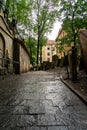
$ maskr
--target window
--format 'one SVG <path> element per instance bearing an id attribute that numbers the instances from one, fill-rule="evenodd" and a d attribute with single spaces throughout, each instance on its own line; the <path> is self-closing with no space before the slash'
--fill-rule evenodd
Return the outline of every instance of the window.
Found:
<path id="1" fill-rule="evenodd" d="M 50 50 L 50 47 L 48 47 L 47 50 Z"/>
<path id="2" fill-rule="evenodd" d="M 47 55 L 49 56 L 50 54 L 48 51 Z"/>
<path id="3" fill-rule="evenodd" d="M 46 59 L 50 62 L 50 58 Z"/>

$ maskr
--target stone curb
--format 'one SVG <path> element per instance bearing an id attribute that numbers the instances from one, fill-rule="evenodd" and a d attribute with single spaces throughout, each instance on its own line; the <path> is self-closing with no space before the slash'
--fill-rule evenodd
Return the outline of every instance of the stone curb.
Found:
<path id="1" fill-rule="evenodd" d="M 73 88 L 72 85 L 71 85 L 67 82 L 61 77 L 60 76 L 60 80 L 73 92 L 86 104 L 87 106 L 87 100 L 84 95 L 83 95 Z"/>

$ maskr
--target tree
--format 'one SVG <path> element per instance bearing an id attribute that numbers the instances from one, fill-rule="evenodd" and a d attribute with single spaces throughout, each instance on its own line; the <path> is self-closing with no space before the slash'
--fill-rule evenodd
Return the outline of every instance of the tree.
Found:
<path id="1" fill-rule="evenodd" d="M 40 49 L 40 46 L 42 42 L 41 42 L 44 37 L 48 31 L 50 31 L 55 20 L 57 12 L 57 8 L 58 0 L 53 0 L 55 1 L 49 0 L 43 0 L 45 1 L 41 0 L 32 0 L 34 1 L 33 4 L 34 2 L 33 8 L 33 12 L 35 19 L 34 25 L 36 26 L 34 26 L 36 37 L 37 35 L 37 69 L 38 67 L 38 61 Z"/>
<path id="2" fill-rule="evenodd" d="M 86 28 L 87 24 L 87 16 L 86 18 L 87 12 L 87 4 L 86 0 L 82 1 L 83 0 L 70 0 L 72 1 L 66 0 L 61 0 L 60 5 L 61 6 L 59 11 L 61 15 L 62 25 L 63 30 L 65 31 L 67 35 L 67 39 L 66 43 L 69 43 L 70 41 L 70 45 L 72 42 L 74 46 L 73 45 L 72 51 L 73 55 L 72 53 L 72 67 L 73 65 L 72 70 L 73 68 L 72 72 L 72 76 L 73 80 L 76 80 L 77 78 L 77 68 L 76 70 L 77 62 L 77 46 L 76 46 L 79 42 L 79 30 L 82 28 Z"/>
<path id="3" fill-rule="evenodd" d="M 11 0 L 6 0 L 5 5 L 6 9 L 8 6 L 9 12 L 9 17 L 15 16 L 17 20 L 18 28 L 19 32 L 21 32 L 22 36 L 25 36 L 26 34 L 27 38 L 30 30 L 32 32 L 32 36 L 34 36 L 36 40 L 37 37 L 37 65 L 38 67 L 38 62 L 39 54 L 41 49 L 40 49 L 42 45 L 42 39 L 44 39 L 44 36 L 45 38 L 47 32 L 52 30 L 51 29 L 52 27 L 58 12 L 57 9 L 58 11 L 58 1 L 60 0 L 43 0 L 45 1 L 41 0 L 23 0 L 17 1 L 19 0 L 13 1 L 15 0 L 9 1 Z"/>
<path id="4" fill-rule="evenodd" d="M 46 44 L 47 40 L 47 38 L 46 37 L 42 37 L 40 41 L 41 41 L 40 44 L 40 54 L 39 52 L 40 56 L 40 66 L 42 63 L 42 47 Z"/>
<path id="5" fill-rule="evenodd" d="M 37 41 L 32 37 L 30 35 L 28 39 L 26 39 L 25 43 L 26 41 L 26 46 L 28 49 L 30 53 L 30 62 L 33 66 L 36 62 L 36 45 Z"/>
<path id="6" fill-rule="evenodd" d="M 67 38 L 69 42 L 69 39 L 71 44 L 73 42 L 75 46 L 78 42 L 77 39 L 78 39 L 78 35 L 79 31 L 81 28 L 85 28 L 87 25 L 86 26 L 87 22 L 87 17 L 86 19 L 87 11 L 86 13 L 87 9 L 87 4 L 86 0 L 85 1 L 79 0 L 70 0 L 72 1 L 66 0 L 61 0 L 61 4 L 62 6 L 60 10 L 61 16 L 62 16 L 61 19 L 63 23 L 62 25 L 64 32 L 65 30 L 67 34 Z"/>

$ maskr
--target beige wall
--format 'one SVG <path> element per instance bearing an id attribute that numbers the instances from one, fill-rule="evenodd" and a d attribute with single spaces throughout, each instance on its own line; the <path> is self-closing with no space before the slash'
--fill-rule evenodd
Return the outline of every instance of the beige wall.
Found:
<path id="1" fill-rule="evenodd" d="M 5 54 L 7 49 L 8 51 L 9 57 L 13 62 L 13 44 L 15 44 L 13 41 L 14 41 L 14 37 L 11 30 L 10 30 L 8 25 L 5 20 L 2 13 L 0 13 L 0 33 L 4 40 L 5 46 L 5 51 L 4 49 Z M 26 47 L 23 47 L 20 42 L 21 42 L 22 41 L 18 40 L 19 42 L 17 44 L 19 44 L 19 48 L 20 46 L 19 51 L 20 49 L 19 53 L 20 59 L 19 57 L 20 63 L 20 73 L 23 72 L 25 72 L 29 70 L 30 66 L 30 58 L 28 52 L 26 51 Z M 13 63 L 11 62 L 9 66 L 9 72 L 13 72 Z M 2 38 L 0 38 L 1 43 L 2 42 Z"/>
<path id="2" fill-rule="evenodd" d="M 66 43 L 62 45 L 58 44 L 59 42 L 57 40 L 57 54 L 58 58 L 64 57 L 64 52 L 68 52 L 71 48 L 73 45 L 74 44 L 72 44 L 68 46 Z M 58 35 L 56 39 L 60 39 L 67 35 L 65 31 L 62 29 L 60 29 Z M 64 48 L 62 52 L 60 52 L 60 48 L 59 50 L 60 46 L 62 46 Z"/>
<path id="3" fill-rule="evenodd" d="M 5 26 L 4 22 L 6 23 L 7 22 L 4 21 L 3 21 L 1 17 L 0 18 L 0 23 L 1 29 L 0 27 L 0 32 L 2 35 L 5 41 L 5 52 L 7 49 L 9 53 L 9 57 L 12 58 L 13 56 L 13 48 L 12 50 L 13 46 L 13 37 L 10 32 L 10 29 L 8 32 L 8 28 L 7 23 L 6 26 Z"/>
<path id="4" fill-rule="evenodd" d="M 56 50 L 55 43 L 47 43 L 47 45 L 43 46 L 42 51 L 42 63 L 44 61 L 48 61 L 52 62 L 52 56 L 55 55 L 56 55 Z"/>
<path id="5" fill-rule="evenodd" d="M 0 27 L 1 25 L 0 29 L 0 33 L 4 39 L 5 43 L 5 50 L 4 50 L 6 54 L 6 50 L 8 50 L 9 56 L 9 57 L 12 61 L 13 56 L 13 37 L 9 29 L 8 24 L 7 26 L 5 19 L 4 21 L 3 17 L 0 16 Z M 9 66 L 9 68 L 10 74 L 13 70 L 13 66 L 12 62 L 11 62 Z"/>
<path id="6" fill-rule="evenodd" d="M 23 73 L 29 71 L 30 67 L 30 59 L 28 55 L 22 46 L 20 44 L 20 72 Z"/>

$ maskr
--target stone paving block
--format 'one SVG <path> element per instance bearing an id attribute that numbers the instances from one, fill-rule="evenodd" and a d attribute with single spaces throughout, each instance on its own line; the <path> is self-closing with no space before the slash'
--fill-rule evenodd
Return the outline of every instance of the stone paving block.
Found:
<path id="1" fill-rule="evenodd" d="M 60 125 L 68 125 L 66 126 L 70 125 L 68 126 L 72 125 L 76 125 L 75 121 L 71 113 L 69 113 L 57 112 L 56 115 L 57 124 Z M 62 124 L 59 124 L 60 123 Z"/>
<path id="2" fill-rule="evenodd" d="M 82 106 L 84 105 L 77 105 L 79 106 L 74 106 L 75 109 L 77 113 L 83 113 L 84 115 L 84 112 L 87 116 L 87 106 L 86 105 Z"/>
<path id="3" fill-rule="evenodd" d="M 12 113 L 12 112 L 14 108 L 13 106 L 9 106 L 3 105 L 5 106 L 0 106 L 0 115 L 3 114 L 7 114 L 10 113 L 8 114 Z"/>
<path id="4" fill-rule="evenodd" d="M 4 127 L 6 123 L 7 124 L 8 123 L 10 119 L 10 115 L 8 113 L 7 115 L 3 114 L 4 115 L 0 115 L 0 127 Z"/>
<path id="5" fill-rule="evenodd" d="M 29 107 L 27 106 L 20 106 L 16 105 L 18 106 L 14 106 L 14 108 L 12 112 L 12 114 L 16 115 L 20 115 L 20 114 L 24 115 L 29 113 Z"/>
<path id="6" fill-rule="evenodd" d="M 35 93 L 37 91 L 36 87 L 35 87 L 33 82 L 32 85 L 28 82 L 26 85 L 25 83 L 23 89 L 21 89 L 22 94 L 23 92 L 26 93 L 24 92 Z M 32 86 L 33 84 L 33 88 Z"/>
<path id="7" fill-rule="evenodd" d="M 41 102 L 39 101 L 41 100 L 37 100 L 37 97 L 35 101 L 35 99 L 30 99 L 32 100 L 28 99 L 23 101 L 20 105 L 24 105 L 26 109 L 26 107 L 29 107 L 29 111 L 28 114 L 44 114 L 45 112 L 45 108 Z"/>
<path id="8" fill-rule="evenodd" d="M 75 97 L 77 96 L 73 94 L 73 97 L 72 94 L 70 94 L 71 96 L 68 95 L 67 99 L 65 101 L 66 105 L 81 106 L 84 106 L 84 103 L 80 101 L 78 97 Z"/>
<path id="9" fill-rule="evenodd" d="M 87 130 L 87 127 L 81 127 L 83 128 L 76 126 L 68 126 L 68 130 Z"/>
<path id="10" fill-rule="evenodd" d="M 47 130 L 68 130 L 67 126 L 51 126 L 47 128 L 49 129 Z"/>
<path id="11" fill-rule="evenodd" d="M 60 99 L 52 99 L 53 105 L 55 107 L 59 107 L 60 105 L 60 108 L 63 107 L 67 106 L 66 105 L 64 101 Z"/>
<path id="12" fill-rule="evenodd" d="M 40 127 L 40 130 L 47 130 L 47 127 Z"/>
<path id="13" fill-rule="evenodd" d="M 40 99 L 39 101 L 36 97 L 36 99 L 24 99 L 21 103 L 20 105 L 29 106 L 37 106 L 41 104 Z"/>
<path id="14" fill-rule="evenodd" d="M 37 127 L 32 126 L 34 127 L 28 127 L 24 130 L 41 130 L 39 129 L 41 128 Z"/>
<path id="15" fill-rule="evenodd" d="M 23 95 L 23 99 L 39 99 L 39 97 L 38 93 L 32 93 L 27 92 L 23 93 L 22 97 Z"/>
<path id="16" fill-rule="evenodd" d="M 41 105 L 37 106 L 30 107 L 29 112 L 29 114 L 45 114 L 45 110 L 44 106 L 40 104 Z"/>
<path id="17" fill-rule="evenodd" d="M 36 126 L 38 127 L 32 126 L 34 127 L 28 127 L 24 130 L 47 130 L 47 128 L 45 127 L 40 127 Z"/>
<path id="18" fill-rule="evenodd" d="M 0 130 L 11 130 L 11 128 L 4 128 L 0 127 Z"/>
<path id="19" fill-rule="evenodd" d="M 13 128 L 18 127 L 20 128 L 25 127 L 23 128 L 30 126 L 35 125 L 37 119 L 36 116 L 30 115 L 12 115 L 9 119 L 2 124 L 2 127 L 6 128 L 10 127 L 8 128 Z"/>
<path id="20" fill-rule="evenodd" d="M 37 119 L 36 115 L 32 116 L 34 115 L 20 115 L 19 119 L 16 125 L 19 127 L 26 127 L 35 125 L 37 121 Z"/>
<path id="21" fill-rule="evenodd" d="M 40 101 L 41 102 L 44 100 L 46 100 L 46 94 L 41 92 L 39 93 Z"/>
<path id="22" fill-rule="evenodd" d="M 65 106 L 59 106 L 60 110 L 65 113 L 76 113 L 76 111 L 73 106 L 69 106 L 63 105 Z"/>
<path id="23" fill-rule="evenodd" d="M 12 128 L 13 128 L 17 126 L 17 122 L 18 122 L 20 116 L 18 115 L 11 115 L 6 122 L 3 122 L 3 127 L 5 128 L 9 128 L 7 127 Z M 5 115 L 5 119 L 6 117 L 8 115 Z"/>
<path id="24" fill-rule="evenodd" d="M 52 100 L 43 100 L 42 103 L 45 108 L 46 113 L 49 114 L 55 114 L 57 109 L 58 108 L 54 107 L 53 106 Z"/>
<path id="25" fill-rule="evenodd" d="M 54 125 L 58 124 L 57 123 L 55 117 L 55 115 L 51 114 L 41 114 L 43 115 L 38 115 L 38 125 L 41 126 Z"/>
<path id="26" fill-rule="evenodd" d="M 85 114 L 81 113 L 78 114 L 77 112 L 75 115 L 75 113 L 72 115 L 74 120 L 75 120 L 75 123 L 76 127 L 84 129 L 84 128 L 87 129 L 87 114 L 83 113 Z"/>
<path id="27" fill-rule="evenodd" d="M 11 97 L 8 99 L 6 99 L 6 101 L 5 105 L 10 105 L 8 106 L 12 105 L 10 106 L 15 105 L 16 105 L 20 104 L 22 100 L 22 96 L 17 96 L 19 95 L 13 96 L 11 93 Z"/>
<path id="28" fill-rule="evenodd" d="M 58 95 L 58 93 L 47 93 L 46 95 L 46 99 L 51 99 L 51 100 L 57 97 Z"/>
<path id="29" fill-rule="evenodd" d="M 15 128 L 11 128 L 11 130 L 26 130 L 26 128 L 25 127 L 19 128 L 21 127 L 13 127 Z"/>

